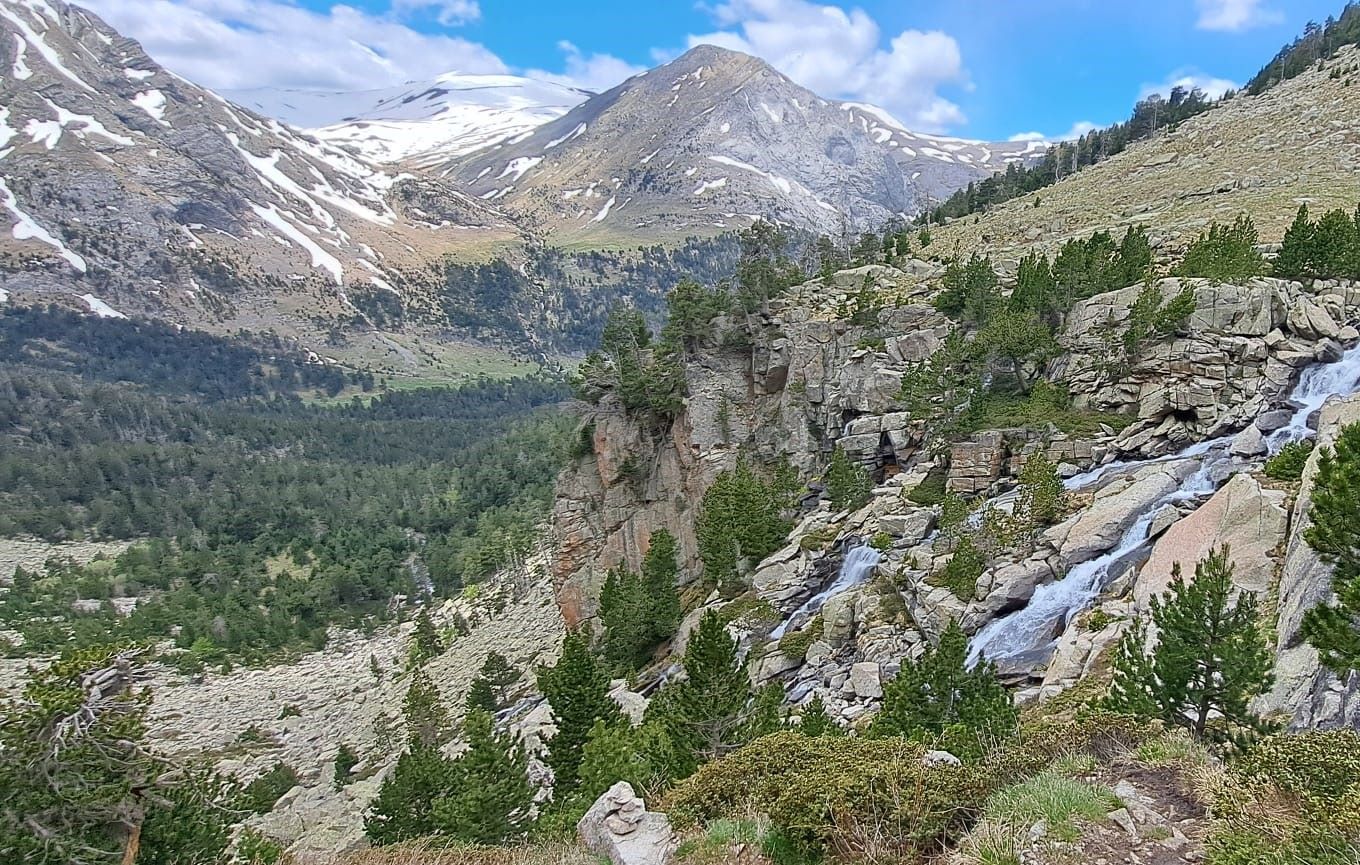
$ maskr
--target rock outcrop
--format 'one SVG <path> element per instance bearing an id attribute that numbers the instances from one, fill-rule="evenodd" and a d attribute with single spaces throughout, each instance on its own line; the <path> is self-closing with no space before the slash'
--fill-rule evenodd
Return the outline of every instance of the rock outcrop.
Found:
<path id="1" fill-rule="evenodd" d="M 1333 442 L 1341 427 L 1360 421 L 1360 397 L 1354 396 L 1329 402 L 1322 409 L 1318 424 L 1318 443 L 1305 468 L 1300 489 L 1290 516 L 1290 529 L 1278 586 L 1275 680 L 1272 690 L 1257 701 L 1258 711 L 1286 719 L 1292 728 L 1360 727 L 1360 675 L 1353 673 L 1343 681 L 1320 665 L 1317 653 L 1299 633 L 1306 610 L 1331 598 L 1331 568 L 1321 561 L 1304 536 L 1311 522 L 1312 491 L 1321 449 Z"/>
<path id="2" fill-rule="evenodd" d="M 645 805 L 629 783 L 621 781 L 602 794 L 578 823 L 578 834 L 586 848 L 608 859 L 614 865 L 669 865 L 676 843 L 668 818 L 664 814 L 647 811 Z"/>

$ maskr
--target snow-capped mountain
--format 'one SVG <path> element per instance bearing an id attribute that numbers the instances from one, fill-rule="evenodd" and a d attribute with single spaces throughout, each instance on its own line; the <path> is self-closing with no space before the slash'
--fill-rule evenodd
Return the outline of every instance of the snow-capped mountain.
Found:
<path id="1" fill-rule="evenodd" d="M 798 85 L 759 59 L 713 46 L 699 46 L 673 62 L 633 78 L 531 132 L 449 162 L 440 172 L 458 179 L 477 196 L 549 232 L 615 237 L 638 232 L 662 235 L 739 226 L 761 215 L 836 236 L 845 230 L 875 229 L 894 217 L 913 215 L 968 183 L 1043 153 L 1044 145 L 1031 142 L 982 143 L 913 133 L 875 107 L 824 99 Z"/>
<path id="2" fill-rule="evenodd" d="M 321 92 L 264 88 L 223 93 L 227 98 L 258 113 L 307 130 L 316 137 L 379 163 L 411 162 L 418 166 L 459 156 L 504 139 L 513 137 L 560 117 L 593 94 L 547 81 L 508 75 L 477 75 L 450 73 L 429 81 L 409 83 L 398 87 L 356 92 Z"/>
<path id="3" fill-rule="evenodd" d="M 357 300 L 365 292 L 399 293 L 409 303 L 420 287 L 413 278 L 451 238 L 481 233 L 514 236 L 486 207 L 436 180 L 398 178 L 337 147 L 245 110 L 160 68 L 134 41 L 121 36 L 88 11 L 54 0 L 0 0 L 0 209 L 10 228 L 0 230 L 0 285 L 9 301 L 67 302 L 102 314 L 140 312 L 200 326 L 296 329 L 328 319 L 363 320 Z"/>

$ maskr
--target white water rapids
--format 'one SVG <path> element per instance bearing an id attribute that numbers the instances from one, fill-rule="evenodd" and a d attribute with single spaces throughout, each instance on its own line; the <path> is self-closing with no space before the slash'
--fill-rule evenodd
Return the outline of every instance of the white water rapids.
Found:
<path id="1" fill-rule="evenodd" d="M 1195 444 L 1176 454 L 1142 461 L 1116 461 L 1067 480 L 1067 489 L 1085 488 L 1114 473 L 1124 474 L 1154 464 L 1198 460 L 1199 465 L 1175 489 L 1150 505 L 1109 551 L 1093 559 L 1073 565 L 1063 578 L 1037 588 L 1026 607 L 988 623 L 971 639 L 969 666 L 984 657 L 1009 671 L 1018 671 L 1043 662 L 1056 646 L 1057 638 L 1072 619 L 1090 604 L 1124 565 L 1144 553 L 1149 544 L 1148 530 L 1154 516 L 1164 505 L 1209 496 L 1237 469 L 1228 451 L 1231 436 Z M 1309 421 L 1329 397 L 1354 393 L 1360 386 L 1360 345 L 1347 351 L 1337 363 L 1316 364 L 1304 370 L 1288 401 L 1298 408 L 1286 424 L 1266 437 L 1267 444 L 1272 454 L 1286 443 L 1313 436 Z"/>
<path id="2" fill-rule="evenodd" d="M 868 544 L 855 547 L 847 552 L 835 580 L 823 590 L 812 597 L 796 610 L 771 632 L 770 639 L 777 640 L 781 639 L 791 626 L 801 624 L 821 609 L 828 599 L 864 582 L 881 560 L 881 553 Z"/>

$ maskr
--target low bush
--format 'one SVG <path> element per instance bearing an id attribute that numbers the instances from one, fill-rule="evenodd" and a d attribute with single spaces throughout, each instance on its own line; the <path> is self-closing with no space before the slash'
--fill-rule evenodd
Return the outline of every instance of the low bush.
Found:
<path id="1" fill-rule="evenodd" d="M 879 739 L 830 737 L 810 738 L 795 732 L 781 732 L 762 738 L 722 759 L 706 765 L 672 791 L 664 808 L 680 823 L 702 822 L 742 813 L 766 813 L 776 828 L 802 849 L 849 855 L 863 854 L 889 844 L 904 858 L 933 850 L 962 833 L 979 812 L 992 786 L 986 769 L 974 766 L 924 766 L 925 746 L 898 737 Z"/>
<path id="2" fill-rule="evenodd" d="M 1302 440 L 1285 444 L 1279 451 L 1265 462 L 1263 470 L 1268 477 L 1282 481 L 1299 481 L 1314 446 L 1312 440 Z"/>
<path id="3" fill-rule="evenodd" d="M 1277 865 L 1305 862 L 1315 865 L 1338 865 L 1360 861 L 1360 731 L 1334 730 L 1272 736 L 1259 742 L 1242 754 L 1219 780 L 1214 800 L 1215 822 L 1207 844 L 1209 865 Z"/>

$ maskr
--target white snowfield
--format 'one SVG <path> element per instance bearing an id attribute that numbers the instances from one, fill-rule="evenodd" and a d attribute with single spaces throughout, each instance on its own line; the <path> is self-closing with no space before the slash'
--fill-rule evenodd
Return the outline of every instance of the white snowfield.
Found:
<path id="1" fill-rule="evenodd" d="M 543 124 L 559 118 L 588 97 L 589 93 L 549 82 L 509 75 L 471 75 L 450 73 L 428 81 L 413 82 L 397 87 L 355 92 L 320 92 L 265 88 L 223 92 L 228 99 L 261 114 L 306 130 L 323 141 L 346 148 L 375 163 L 386 164 L 408 161 L 431 164 L 525 134 Z"/>

